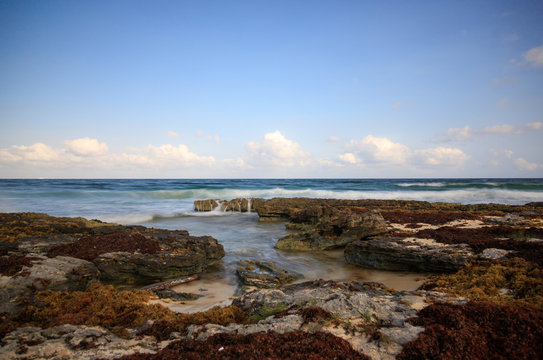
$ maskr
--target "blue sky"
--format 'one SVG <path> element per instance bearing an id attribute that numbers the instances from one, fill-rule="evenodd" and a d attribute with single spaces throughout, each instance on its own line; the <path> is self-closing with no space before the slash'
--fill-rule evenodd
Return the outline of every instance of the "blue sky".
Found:
<path id="1" fill-rule="evenodd" d="M 295 1 L 42 1 L 0 1 L 0 178 L 32 177 L 178 177 L 542 177 L 543 167 L 543 1 Z"/>

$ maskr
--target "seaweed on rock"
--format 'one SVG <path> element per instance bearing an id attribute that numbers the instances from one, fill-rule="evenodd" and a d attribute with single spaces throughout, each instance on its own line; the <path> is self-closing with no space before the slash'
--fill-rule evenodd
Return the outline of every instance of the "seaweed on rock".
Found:
<path id="1" fill-rule="evenodd" d="M 530 228 L 520 229 L 508 226 L 498 226 L 475 228 L 460 228 L 445 226 L 437 229 L 426 229 L 418 231 L 414 236 L 421 238 L 431 238 L 440 243 L 453 244 L 467 244 L 477 253 L 482 251 L 487 248 L 498 248 L 515 251 L 515 255 L 537 264 L 543 267 L 543 243 L 534 241 L 528 241 L 531 237 L 543 239 L 543 228 Z"/>
<path id="2" fill-rule="evenodd" d="M 501 304 L 507 303 L 512 304 L 529 305 L 543 311 L 543 269 L 521 258 L 514 258 L 494 262 L 484 261 L 477 261 L 465 265 L 457 272 L 453 274 L 446 274 L 430 277 L 419 289 L 426 290 L 435 290 L 449 293 L 456 296 L 461 296 L 476 300 L 481 300 Z"/>
<path id="3" fill-rule="evenodd" d="M 271 360 L 288 359 L 310 360 L 339 359 L 368 359 L 370 358 L 354 350 L 347 341 L 328 333 L 319 332 L 311 333 L 297 331 L 281 334 L 273 332 L 244 335 L 221 333 L 212 336 L 203 341 L 199 340 L 180 340 L 172 343 L 162 350 L 155 354 L 135 354 L 120 358 L 126 360 L 185 359 L 189 360 L 204 359 L 267 359 Z"/>
<path id="4" fill-rule="evenodd" d="M 149 254 L 153 254 L 161 250 L 160 245 L 155 241 L 147 238 L 139 234 L 112 233 L 103 235 L 83 237 L 72 243 L 54 245 L 48 252 L 48 257 L 63 256 L 69 256 L 91 261 L 102 254 L 112 252 L 137 252 Z"/>
<path id="5" fill-rule="evenodd" d="M 481 302 L 470 302 L 464 305 L 456 305 L 440 303 L 431 305 L 420 311 L 417 317 L 408 321 L 413 325 L 426 327 L 424 331 L 415 340 L 407 344 L 397 358 L 398 360 L 417 359 L 474 359 L 543 359 L 543 312 L 530 308 L 507 305 L 498 305 Z"/>
<path id="6" fill-rule="evenodd" d="M 441 225 L 456 220 L 480 220 L 481 216 L 471 213 L 463 211 L 426 210 L 385 210 L 381 209 L 380 211 L 383 217 L 388 221 L 392 223 L 406 224 L 421 223 L 435 225 Z"/>
<path id="7" fill-rule="evenodd" d="M 140 327 L 149 320 L 159 320 L 143 333 L 156 336 L 160 341 L 169 337 L 170 333 L 174 331 L 183 332 L 188 325 L 195 324 L 199 325 L 210 323 L 225 325 L 233 322 L 242 323 L 247 320 L 247 315 L 241 310 L 235 306 L 221 307 L 215 307 L 205 312 L 186 314 L 176 313 L 158 304 L 148 304 L 152 294 L 138 290 L 131 290 L 117 291 L 112 285 L 92 284 L 84 291 L 67 292 L 41 291 L 36 294 L 33 305 L 27 306 L 25 311 L 18 320 L 21 324 L 49 327 L 64 324 L 100 326 L 106 328 L 114 329 L 117 334 L 127 333 L 123 329 Z"/>

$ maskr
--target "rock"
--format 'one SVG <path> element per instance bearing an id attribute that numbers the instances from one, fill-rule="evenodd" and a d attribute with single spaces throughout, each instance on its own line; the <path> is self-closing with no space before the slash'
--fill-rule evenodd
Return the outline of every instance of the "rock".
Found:
<path id="1" fill-rule="evenodd" d="M 203 295 L 191 293 L 179 292 L 169 289 L 165 289 L 161 290 L 154 291 L 154 292 L 159 298 L 166 299 L 170 299 L 178 301 L 187 301 L 196 300 L 203 296 Z"/>
<path id="2" fill-rule="evenodd" d="M 111 281 L 146 281 L 159 279 L 164 280 L 203 272 L 207 267 L 221 259 L 225 254 L 223 247 L 213 238 L 209 236 L 196 237 L 190 236 L 172 236 L 166 239 L 154 237 L 161 247 L 161 251 L 151 254 L 144 254 L 136 252 L 115 252 L 102 254 L 93 261 L 102 273 L 102 278 Z"/>
<path id="3" fill-rule="evenodd" d="M 111 359 L 136 353 L 155 353 L 170 342 L 158 343 L 155 337 L 147 336 L 131 339 L 123 339 L 103 328 L 80 325 L 63 325 L 45 329 L 30 327 L 20 328 L 6 335 L 3 340 L 4 345 L 0 349 L 0 359 L 78 359 L 89 360 L 98 358 Z"/>
<path id="4" fill-rule="evenodd" d="M 464 264 L 475 258 L 475 256 L 468 245 L 462 244 L 446 244 L 438 243 L 431 239 L 391 237 L 380 237 L 366 240 L 362 240 L 351 243 L 345 248 L 344 254 L 346 262 L 352 264 L 374 269 L 405 271 L 440 272 L 452 272 L 457 270 Z"/>
<path id="5" fill-rule="evenodd" d="M 302 276 L 281 268 L 277 264 L 260 261 L 247 261 L 243 260 L 239 262 L 240 267 L 236 270 L 236 274 L 242 284 L 248 286 L 254 286 L 260 288 L 275 288 L 289 283 L 296 280 Z"/>
<path id="6" fill-rule="evenodd" d="M 503 258 L 509 255 L 512 251 L 508 250 L 493 248 L 488 248 L 481 251 L 483 252 L 479 254 L 479 258 L 485 260 L 498 260 Z"/>
<path id="7" fill-rule="evenodd" d="M 278 289 L 267 289 L 250 292 L 234 300 L 233 304 L 254 316 L 270 313 L 270 309 L 291 309 L 282 312 L 280 316 L 269 316 L 253 325 L 244 325 L 232 324 L 221 328 L 202 326 L 192 326 L 187 337 L 203 339 L 218 332 L 224 332 L 244 334 L 265 331 L 288 331 L 299 330 L 312 332 L 317 331 L 328 332 L 349 342 L 354 349 L 375 359 L 394 359 L 406 343 L 415 339 L 424 328 L 412 326 L 406 320 L 415 316 L 419 310 L 427 306 L 432 301 L 450 302 L 458 304 L 466 303 L 465 299 L 451 298 L 443 294 L 423 291 L 411 292 L 406 291 L 398 292 L 390 291 L 380 284 L 373 283 L 348 282 L 342 283 L 321 280 L 285 286 Z M 303 316 L 303 310 L 309 307 L 315 309 L 319 308 L 330 314 L 331 318 L 325 319 L 309 319 Z M 372 340 L 377 332 L 382 332 L 377 341 Z"/>
<path id="8" fill-rule="evenodd" d="M 531 212 L 537 214 L 543 214 L 543 207 L 540 203 L 534 202 L 523 205 L 487 204 L 468 204 L 437 202 L 431 203 L 432 202 L 409 200 L 376 200 L 372 199 L 356 200 L 325 199 L 305 198 L 275 198 L 271 199 L 251 198 L 251 211 L 257 212 L 261 220 L 289 220 L 292 209 L 303 209 L 313 206 L 356 207 L 363 207 L 371 209 L 380 209 L 429 210 L 463 211 L 478 212 L 492 212 L 499 211 L 509 213 L 514 213 Z M 238 211 L 240 203 L 242 213 L 244 210 L 243 199 L 234 199 L 230 201 L 224 200 L 197 200 L 194 202 L 196 211 L 209 211 L 214 210 L 221 202 L 221 207 L 227 208 L 231 211 Z"/>
<path id="9" fill-rule="evenodd" d="M 69 291 L 84 290 L 91 283 L 97 281 L 100 274 L 97 268 L 91 262 L 76 258 L 60 256 L 55 258 L 46 258 L 36 254 L 31 267 L 25 267 L 13 277 L 2 276 L 0 280 L 0 293 L 3 300 L 0 304 L 0 312 L 15 314 L 20 310 L 19 297 L 26 293 L 47 289 L 57 291 Z"/>
<path id="10" fill-rule="evenodd" d="M 39 254 L 51 257 L 64 256 L 92 261 L 99 269 L 103 280 L 114 282 L 139 282 L 169 279 L 203 272 L 207 267 L 221 259 L 225 254 L 223 246 L 210 236 L 195 237 L 182 230 L 175 231 L 134 226 L 125 226 L 104 223 L 96 220 L 86 220 L 82 218 L 60 218 L 48 216 L 44 214 L 22 213 L 0 214 L 0 236 L 4 236 L 3 241 L 11 244 L 11 252 L 18 255 Z"/>
<path id="11" fill-rule="evenodd" d="M 499 217 L 488 217 L 486 218 L 486 222 L 490 224 L 501 225 L 517 226 L 526 223 L 526 219 L 523 217 L 516 214 L 506 214 L 506 215 Z"/>
<path id="12" fill-rule="evenodd" d="M 351 242 L 371 236 L 380 235 L 387 232 L 387 224 L 379 212 L 360 208 L 309 207 L 306 211 L 298 211 L 293 217 L 293 221 L 300 221 L 305 223 L 302 231 L 296 232 L 278 240 L 276 248 L 284 250 L 323 250 L 336 248 L 344 246 Z M 314 226 L 310 225 L 315 222 Z"/>
<path id="13" fill-rule="evenodd" d="M 142 287 L 141 290 L 146 291 L 152 291 L 156 293 L 156 292 L 161 290 L 165 290 L 178 285 L 181 284 L 193 281 L 198 279 L 198 275 L 194 275 L 192 276 L 188 276 L 174 279 L 162 282 L 156 283 L 155 283 Z"/>
<path id="14" fill-rule="evenodd" d="M 259 208 L 265 201 L 264 199 L 242 198 L 238 198 L 227 201 L 225 200 L 198 200 L 194 201 L 194 211 L 212 211 L 216 210 L 221 211 L 249 212 L 255 212 L 255 209 Z"/>

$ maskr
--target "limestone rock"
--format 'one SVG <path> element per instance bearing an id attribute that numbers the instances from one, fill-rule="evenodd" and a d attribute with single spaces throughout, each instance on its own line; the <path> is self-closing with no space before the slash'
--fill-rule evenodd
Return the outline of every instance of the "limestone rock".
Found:
<path id="1" fill-rule="evenodd" d="M 249 261 L 243 260 L 239 262 L 239 266 L 235 273 L 243 285 L 254 286 L 260 288 L 275 288 L 289 283 L 298 279 L 300 275 L 281 268 L 277 264 L 260 261 Z"/>
<path id="2" fill-rule="evenodd" d="M 365 267 L 386 270 L 409 271 L 438 272 L 452 272 L 457 270 L 464 264 L 475 258 L 475 256 L 467 244 L 455 244 L 453 245 L 438 243 L 431 239 L 408 238 L 394 237 L 379 237 L 354 242 L 350 244 L 345 248 L 344 255 L 347 263 L 353 264 Z"/>
<path id="3" fill-rule="evenodd" d="M 494 248 L 487 248 L 482 251 L 480 255 L 479 253 L 479 258 L 486 260 L 498 260 L 503 258 L 510 254 L 513 251 L 509 250 Z"/>
<path id="4" fill-rule="evenodd" d="M 20 328 L 6 335 L 3 340 L 4 344 L 0 349 L 0 358 L 7 359 L 76 359 L 89 360 L 99 358 L 112 359 L 136 353 L 155 353 L 169 342 L 158 343 L 154 337 L 148 336 L 131 339 L 124 339 L 120 338 L 104 328 L 79 325 L 62 325 L 46 329 L 31 327 Z"/>
<path id="5" fill-rule="evenodd" d="M 3 300 L 0 304 L 0 313 L 7 313 L 14 314 L 18 312 L 19 308 L 18 298 L 25 293 L 47 289 L 57 291 L 69 291 L 84 290 L 89 284 L 98 280 L 100 272 L 91 262 L 85 260 L 61 256 L 54 258 L 48 258 L 35 254 L 35 260 L 32 261 L 32 267 L 25 267 L 17 274 L 11 277 L 5 276 L 1 276 L 0 281 L 0 296 Z"/>
<path id="6" fill-rule="evenodd" d="M 151 254 L 146 254 L 126 252 L 115 252 L 102 254 L 93 261 L 101 272 L 104 279 L 112 281 L 149 280 L 159 279 L 163 280 L 183 276 L 201 273 L 211 264 L 215 263 L 225 255 L 224 248 L 213 238 L 209 236 L 196 237 L 190 236 L 177 236 L 164 239 L 154 237 L 159 243 L 161 251 Z"/>
<path id="7" fill-rule="evenodd" d="M 336 248 L 344 246 L 351 242 L 371 236 L 380 235 L 387 232 L 387 224 L 379 212 L 375 211 L 369 211 L 365 209 L 355 208 L 311 207 L 304 211 L 299 211 L 292 217 L 295 223 L 299 221 L 306 224 L 304 230 L 291 234 L 278 240 L 276 248 L 284 250 L 323 250 Z M 309 225 L 314 222 L 314 226 Z"/>

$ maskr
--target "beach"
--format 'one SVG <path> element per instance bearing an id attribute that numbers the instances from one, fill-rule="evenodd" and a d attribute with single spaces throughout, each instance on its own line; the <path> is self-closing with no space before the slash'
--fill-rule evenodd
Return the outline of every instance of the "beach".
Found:
<path id="1" fill-rule="evenodd" d="M 515 358 L 519 354 L 540 354 L 542 290 L 543 232 L 542 181 L 538 179 L 441 179 L 429 180 L 403 179 L 399 180 L 33 180 L 1 180 L 1 228 L 3 321 L 1 354 L 14 358 L 76 358 L 140 359 L 145 353 L 158 358 L 185 354 L 196 345 L 186 341 L 197 341 L 202 348 L 191 355 L 204 358 L 218 335 L 227 349 L 229 356 L 245 356 L 247 336 L 265 336 L 258 341 L 284 344 L 283 355 L 293 348 L 303 349 L 303 341 L 327 344 L 322 350 L 373 359 L 415 358 L 443 355 L 442 350 L 426 347 L 431 341 L 464 342 L 479 330 L 485 333 L 455 355 L 462 357 L 480 342 L 516 334 L 524 339 L 519 342 L 490 343 L 479 358 L 505 351 Z M 481 323 L 482 312 L 487 312 L 486 323 L 437 334 L 431 324 L 447 324 L 448 317 L 465 318 L 464 324 Z M 453 194 L 469 194 L 471 201 L 446 201 Z M 219 195 L 248 195 L 271 195 L 267 197 L 219 197 Z"/>

